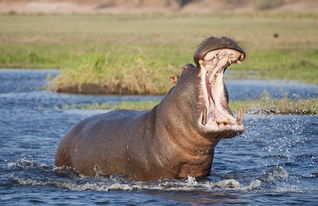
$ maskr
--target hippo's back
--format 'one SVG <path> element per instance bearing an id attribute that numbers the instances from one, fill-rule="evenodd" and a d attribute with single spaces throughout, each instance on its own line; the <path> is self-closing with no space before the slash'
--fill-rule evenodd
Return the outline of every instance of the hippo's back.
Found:
<path id="1" fill-rule="evenodd" d="M 92 175 L 96 172 L 93 168 L 97 166 L 102 167 L 111 161 L 120 161 L 121 157 L 125 156 L 127 142 L 128 143 L 131 137 L 137 138 L 141 138 L 143 127 L 147 118 L 148 111 L 120 110 L 115 110 L 113 111 L 92 116 L 83 120 L 73 127 L 65 136 L 60 143 L 57 152 L 55 160 L 55 165 L 59 167 L 64 166 L 72 167 L 78 170 L 78 171 L 87 175 Z M 110 169 L 110 173 L 115 173 L 114 169 Z"/>

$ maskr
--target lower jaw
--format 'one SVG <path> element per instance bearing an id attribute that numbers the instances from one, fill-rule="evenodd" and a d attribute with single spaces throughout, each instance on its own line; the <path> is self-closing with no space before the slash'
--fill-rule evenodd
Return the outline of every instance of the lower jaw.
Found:
<path id="1" fill-rule="evenodd" d="M 243 112 L 241 109 L 238 113 L 238 114 L 236 119 L 232 114 L 230 110 L 229 112 L 224 106 L 228 107 L 227 103 L 223 102 L 222 104 L 222 100 L 217 101 L 219 102 L 213 101 L 213 96 L 211 95 L 212 96 L 208 96 L 208 100 L 205 99 L 205 105 L 208 105 L 203 110 L 199 112 L 198 123 L 199 126 L 202 131 L 207 132 L 216 132 L 229 131 L 238 133 L 242 133 L 244 131 L 243 118 Z M 221 98 L 221 96 L 218 97 Z"/>
<path id="2" fill-rule="evenodd" d="M 205 134 L 215 134 L 216 137 L 223 135 L 219 138 L 227 138 L 240 134 L 244 132 L 244 125 L 242 124 L 240 125 L 236 124 L 226 125 L 214 123 L 210 124 L 203 125 L 201 122 L 198 122 L 197 126 L 198 126 L 199 131 Z"/>

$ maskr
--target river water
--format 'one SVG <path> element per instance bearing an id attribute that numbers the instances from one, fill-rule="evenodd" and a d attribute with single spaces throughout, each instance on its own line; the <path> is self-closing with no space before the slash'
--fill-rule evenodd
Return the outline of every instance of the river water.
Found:
<path id="1" fill-rule="evenodd" d="M 105 204 L 122 205 L 212 205 L 240 204 L 261 205 L 318 205 L 318 116 L 312 115 L 247 115 L 245 119 L 246 130 L 244 134 L 232 139 L 222 140 L 216 148 L 211 174 L 203 180 L 196 180 L 190 177 L 186 180 L 159 181 L 149 182 L 136 182 L 123 179 L 115 176 L 107 178 L 103 177 L 87 177 L 77 174 L 70 170 L 61 170 L 53 166 L 55 153 L 58 143 L 67 130 L 82 119 L 96 113 L 105 112 L 100 110 L 63 110 L 63 104 L 81 104 L 109 102 L 117 102 L 127 100 L 135 100 L 158 99 L 162 97 L 112 96 L 93 96 L 58 94 L 44 90 L 47 75 L 54 76 L 58 71 L 40 70 L 35 71 L 2 69 L 0 73 L 0 205 L 101 205 Z M 232 99 L 248 99 L 260 97 L 265 89 L 275 97 L 308 98 L 318 96 L 318 86 L 312 85 L 274 81 L 270 82 L 260 81 L 231 81 L 227 83 Z"/>

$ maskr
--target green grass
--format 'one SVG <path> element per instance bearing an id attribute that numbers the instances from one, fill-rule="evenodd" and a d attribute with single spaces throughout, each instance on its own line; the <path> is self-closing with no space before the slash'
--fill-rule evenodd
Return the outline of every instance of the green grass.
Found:
<path id="1" fill-rule="evenodd" d="M 0 67 L 12 68 L 61 68 L 61 72 L 51 85 L 52 90 L 64 92 L 106 94 L 164 94 L 171 86 L 169 77 L 180 72 L 183 65 L 192 61 L 192 55 L 197 45 L 205 38 L 211 35 L 218 36 L 230 36 L 237 40 L 247 52 L 247 59 L 240 65 L 232 65 L 231 70 L 238 71 L 231 74 L 227 78 L 238 78 L 299 80 L 305 82 L 318 83 L 318 13 L 302 14 L 282 13 L 270 14 L 261 12 L 246 14 L 232 14 L 228 13 L 213 15 L 168 14 L 116 15 L 0 15 Z M 273 37 L 274 33 L 280 34 L 278 38 Z"/>
<path id="2" fill-rule="evenodd" d="M 97 103 L 92 104 L 80 105 L 63 105 L 63 109 L 103 109 L 107 110 L 112 109 L 119 109 L 138 110 L 149 110 L 159 103 L 159 101 L 122 101 L 124 102 L 114 103 L 105 103 L 101 104 Z"/>
<path id="3" fill-rule="evenodd" d="M 297 101 L 293 101 L 287 98 L 282 98 L 284 99 L 270 99 L 266 100 L 262 99 L 261 100 L 239 101 L 233 101 L 230 105 L 233 111 L 238 111 L 239 108 L 242 108 L 245 112 L 249 113 L 272 114 L 318 114 L 318 98 L 310 99 L 302 99 Z"/>
<path id="4" fill-rule="evenodd" d="M 269 97 L 265 96 L 260 99 L 256 100 L 250 100 L 230 101 L 230 107 L 233 112 L 235 112 L 242 108 L 244 112 L 249 113 L 256 114 L 254 113 L 263 114 L 318 114 L 318 98 L 308 99 L 295 100 L 291 100 L 287 98 L 277 99 L 273 99 Z M 141 110 L 148 110 L 154 107 L 160 101 L 124 101 L 117 103 L 90 104 L 84 105 L 64 105 L 62 109 L 103 109 L 107 110 L 112 109 L 118 109 Z"/>

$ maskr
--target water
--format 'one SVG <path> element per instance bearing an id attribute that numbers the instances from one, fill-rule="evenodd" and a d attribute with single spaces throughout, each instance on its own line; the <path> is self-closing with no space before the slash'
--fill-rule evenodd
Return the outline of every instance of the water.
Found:
<path id="1" fill-rule="evenodd" d="M 212 173 L 206 178 L 198 181 L 190 177 L 186 180 L 180 180 L 145 182 L 137 182 L 125 180 L 115 176 L 108 178 L 98 177 L 86 177 L 67 170 L 53 167 L 56 148 L 61 138 L 70 127 L 82 119 L 93 114 L 106 111 L 94 110 L 61 110 L 63 104 L 85 104 L 97 102 L 116 102 L 126 100 L 160 99 L 162 97 L 110 96 L 90 96 L 58 94 L 41 89 L 49 72 L 51 76 L 57 75 L 55 71 L 0 70 L 0 205 L 94 205 L 112 204 L 117 205 L 208 205 L 212 204 L 221 205 L 231 204 L 238 205 L 242 204 L 259 205 L 317 205 L 318 193 L 318 116 L 276 115 L 247 115 L 245 120 L 246 132 L 242 135 L 235 138 L 221 141 L 216 149 Z M 232 99 L 246 99 L 258 97 L 265 89 L 273 95 L 297 97 L 318 97 L 317 86 L 313 85 L 282 83 L 277 81 L 271 83 L 251 81 L 231 81 L 228 85 Z"/>

